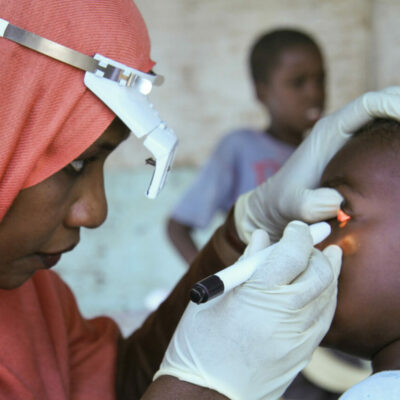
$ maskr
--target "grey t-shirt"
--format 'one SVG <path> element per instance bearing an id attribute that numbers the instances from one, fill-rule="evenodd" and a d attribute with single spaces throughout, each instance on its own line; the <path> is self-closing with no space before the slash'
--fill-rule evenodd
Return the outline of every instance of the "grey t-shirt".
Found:
<path id="1" fill-rule="evenodd" d="M 276 172 L 293 152 L 295 147 L 287 144 L 272 137 L 266 133 L 250 129 L 239 129 L 223 137 L 209 159 L 201 169 L 193 183 L 172 212 L 172 217 L 183 224 L 196 228 L 203 228 L 207 226 L 217 211 L 227 212 L 234 203 L 238 196 L 256 187 Z"/>

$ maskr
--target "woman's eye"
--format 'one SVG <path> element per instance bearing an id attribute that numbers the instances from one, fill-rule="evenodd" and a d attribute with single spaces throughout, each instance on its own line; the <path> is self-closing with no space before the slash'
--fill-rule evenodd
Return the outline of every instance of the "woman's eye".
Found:
<path id="1" fill-rule="evenodd" d="M 68 165 L 72 168 L 74 172 L 79 173 L 84 169 L 85 165 L 85 160 L 74 160 Z"/>

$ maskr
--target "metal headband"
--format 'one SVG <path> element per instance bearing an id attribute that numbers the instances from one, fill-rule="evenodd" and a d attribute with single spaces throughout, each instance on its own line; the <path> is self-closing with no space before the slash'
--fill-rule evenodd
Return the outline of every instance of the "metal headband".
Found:
<path id="1" fill-rule="evenodd" d="M 1 36 L 52 58 L 85 71 L 95 73 L 100 70 L 103 77 L 119 83 L 125 86 L 131 86 L 138 77 L 151 81 L 153 85 L 160 86 L 164 80 L 163 76 L 150 73 L 145 73 L 141 71 L 129 72 L 127 75 L 124 70 L 110 64 L 104 66 L 100 64 L 98 60 L 72 49 L 42 37 L 18 27 L 0 18 L 0 37 Z M 4 34 L 1 34 L 2 29 Z"/>

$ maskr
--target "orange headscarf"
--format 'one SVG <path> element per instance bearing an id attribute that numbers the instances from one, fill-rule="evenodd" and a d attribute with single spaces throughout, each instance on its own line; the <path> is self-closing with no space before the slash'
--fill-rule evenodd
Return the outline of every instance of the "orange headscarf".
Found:
<path id="1" fill-rule="evenodd" d="M 14 43 L 4 38 L 0 39 L 0 222 L 21 189 L 37 184 L 64 167 L 91 145 L 104 131 L 114 118 L 114 114 L 83 85 L 84 72 Z M 147 30 L 141 15 L 132 0 L 10 0 L 0 0 L 0 17 L 19 27 L 91 56 L 97 53 L 147 73 L 155 63 L 150 58 L 150 43 Z"/>

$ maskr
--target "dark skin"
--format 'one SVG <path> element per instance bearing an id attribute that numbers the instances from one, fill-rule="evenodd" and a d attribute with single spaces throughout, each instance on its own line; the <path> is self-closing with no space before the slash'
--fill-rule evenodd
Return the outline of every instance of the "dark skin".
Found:
<path id="1" fill-rule="evenodd" d="M 258 100 L 268 110 L 270 117 L 270 123 L 266 131 L 276 138 L 286 143 L 296 146 L 302 142 L 305 131 L 311 128 L 320 117 L 324 107 L 325 97 L 325 72 L 321 54 L 315 47 L 306 45 L 299 45 L 284 50 L 281 54 L 278 62 L 270 76 L 265 78 L 265 82 L 256 82 L 256 92 Z"/>
<path id="2" fill-rule="evenodd" d="M 165 400 L 191 399 L 202 400 L 229 400 L 228 398 L 217 392 L 209 389 L 196 386 L 186 382 L 182 381 L 170 376 L 161 376 L 151 385 L 142 398 L 142 400 L 164 399 Z"/>
<path id="3" fill-rule="evenodd" d="M 382 142 L 379 138 L 359 136 L 351 140 L 332 160 L 327 167 L 321 180 L 322 186 L 332 187 L 339 191 L 344 199 L 342 210 L 352 218 L 341 228 L 337 220 L 331 220 L 332 234 L 320 245 L 337 244 L 343 249 L 343 260 L 339 282 L 338 301 L 337 309 L 331 327 L 322 344 L 358 356 L 372 360 L 374 372 L 385 370 L 400 369 L 400 246 L 400 184 L 400 168 L 398 162 L 398 143 Z M 392 146 L 397 146 L 395 152 Z"/>
<path id="4" fill-rule="evenodd" d="M 270 124 L 266 131 L 272 136 L 285 143 L 296 146 L 300 144 L 303 138 L 304 132 L 311 128 L 321 115 L 324 106 L 325 96 L 325 72 L 322 57 L 318 49 L 310 45 L 299 45 L 283 50 L 277 64 L 269 76 L 265 78 L 265 82 L 256 82 L 255 87 L 257 99 L 263 105 L 270 115 Z M 199 250 L 192 236 L 193 228 L 170 217 L 167 223 L 167 233 L 170 240 L 178 252 L 189 266 Z"/>
<path id="5" fill-rule="evenodd" d="M 102 136 L 79 157 L 60 171 L 39 184 L 21 191 L 13 203 L 0 225 L 0 289 L 12 289 L 19 286 L 33 275 L 36 270 L 47 268 L 46 258 L 69 251 L 78 244 L 80 236 L 80 227 L 95 228 L 103 223 L 107 215 L 107 205 L 104 188 L 103 173 L 104 162 L 109 154 L 129 135 L 129 131 L 120 123 L 113 123 Z"/>
<path id="6" fill-rule="evenodd" d="M 97 141 L 72 163 L 39 184 L 21 191 L 0 224 L 0 289 L 14 289 L 26 282 L 37 270 L 49 268 L 49 260 L 53 262 L 63 253 L 70 251 L 79 243 L 80 227 L 97 228 L 105 221 L 107 214 L 107 203 L 104 189 L 103 172 L 104 164 L 109 154 L 124 140 L 129 136 L 129 131 L 117 118 Z M 171 377 L 162 377 L 152 384 L 144 398 L 148 400 L 169 399 L 186 399 L 223 400 L 227 398 L 214 391 L 187 383 Z"/>
<path id="7" fill-rule="evenodd" d="M 194 241 L 192 236 L 193 228 L 178 221 L 173 218 L 169 218 L 167 222 L 167 233 L 170 240 L 173 245 L 183 259 L 187 264 L 189 266 L 199 252 L 199 249 L 197 245 Z"/>

